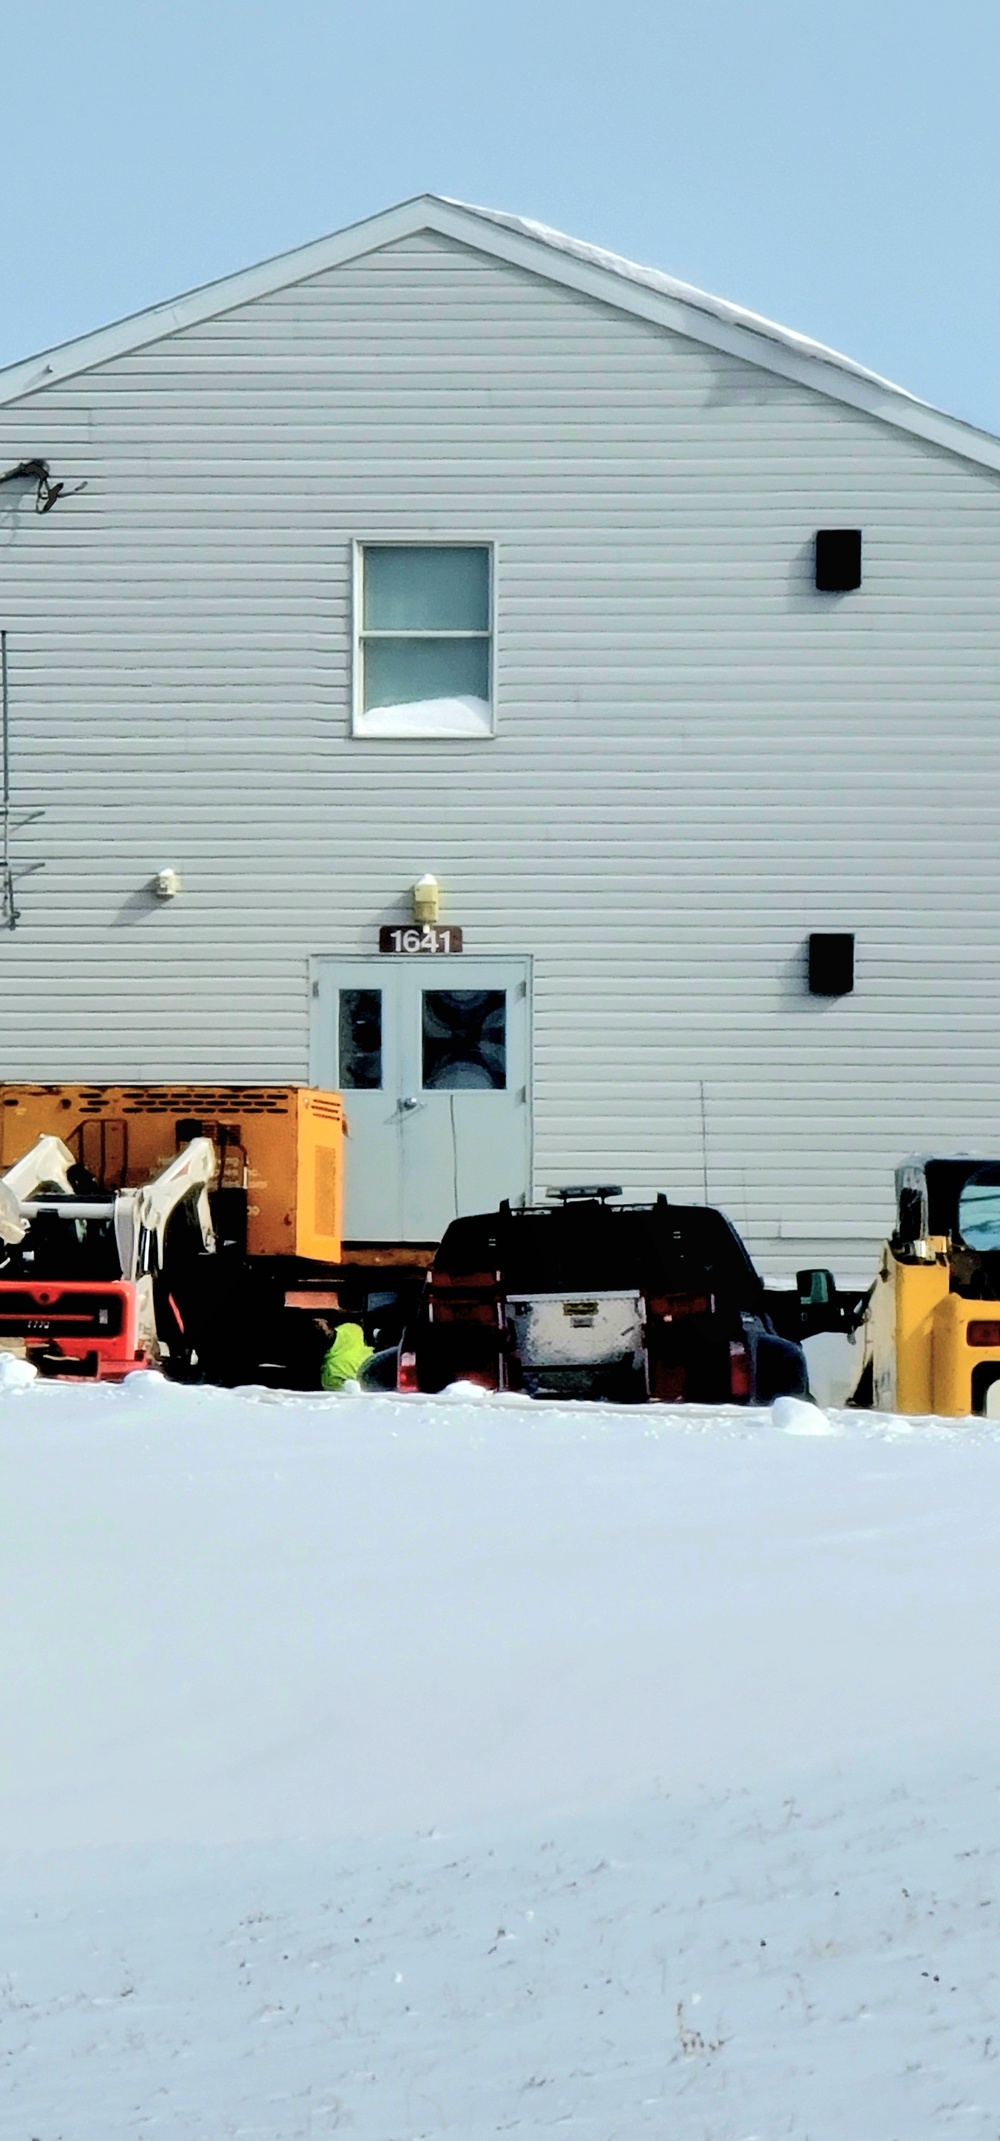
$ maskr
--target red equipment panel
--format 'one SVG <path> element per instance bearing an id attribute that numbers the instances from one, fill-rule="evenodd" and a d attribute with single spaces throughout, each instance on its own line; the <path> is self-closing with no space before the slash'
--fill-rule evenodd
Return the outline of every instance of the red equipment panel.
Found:
<path id="1" fill-rule="evenodd" d="M 50 1374 L 116 1379 L 151 1364 L 138 1332 L 138 1289 L 131 1281 L 65 1281 L 21 1279 L 0 1281 L 0 1350 L 16 1349 Z"/>

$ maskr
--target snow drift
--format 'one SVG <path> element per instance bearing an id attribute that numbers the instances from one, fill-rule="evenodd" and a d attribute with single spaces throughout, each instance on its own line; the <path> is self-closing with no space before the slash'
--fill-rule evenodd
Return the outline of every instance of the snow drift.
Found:
<path id="1" fill-rule="evenodd" d="M 5 1844 L 6 2085 L 17 2135 L 320 2135 L 340 2126 L 379 2139 L 557 2129 L 586 2140 L 637 2133 L 746 2136 L 996 2132 L 997 1723 L 990 1702 L 1000 1577 L 995 1535 L 1000 1446 L 992 1424 L 910 1423 L 776 1406 L 775 1414 L 185 1391 L 139 1376 L 119 1391 L 34 1385 L 0 1390 L 3 1545 L 0 1816 Z"/>

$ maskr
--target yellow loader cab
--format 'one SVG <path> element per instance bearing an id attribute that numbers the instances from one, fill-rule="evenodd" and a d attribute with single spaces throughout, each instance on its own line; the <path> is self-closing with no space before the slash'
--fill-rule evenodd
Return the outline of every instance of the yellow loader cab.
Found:
<path id="1" fill-rule="evenodd" d="M 896 1230 L 884 1247 L 867 1312 L 872 1404 L 879 1410 L 947 1415 L 1000 1414 L 1000 1162 L 955 1157 L 909 1159 L 896 1172 L 897 1208 Z M 860 1388 L 855 1402 L 864 1402 Z"/>

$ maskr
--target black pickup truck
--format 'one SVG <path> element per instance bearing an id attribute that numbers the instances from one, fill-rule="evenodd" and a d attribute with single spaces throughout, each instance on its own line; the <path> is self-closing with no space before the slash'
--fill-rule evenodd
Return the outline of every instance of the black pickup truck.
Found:
<path id="1" fill-rule="evenodd" d="M 619 1192 L 603 1186 L 560 1192 L 551 1203 L 457 1219 L 446 1231 L 430 1270 L 418 1309 L 393 1359 L 383 1356 L 366 1380 L 434 1393 L 462 1379 L 536 1396 L 601 1398 L 621 1402 L 662 1401 L 767 1403 L 780 1394 L 808 1396 L 808 1370 L 800 1342 L 800 1295 L 767 1293 L 736 1231 L 722 1213 L 709 1207 L 672 1204 L 662 1195 L 650 1203 L 621 1203 Z"/>

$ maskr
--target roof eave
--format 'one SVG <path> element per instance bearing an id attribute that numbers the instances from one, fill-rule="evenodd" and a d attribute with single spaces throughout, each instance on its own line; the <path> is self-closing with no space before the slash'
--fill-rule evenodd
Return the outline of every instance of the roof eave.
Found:
<path id="1" fill-rule="evenodd" d="M 832 353 L 795 348 L 750 325 L 711 314 L 692 301 L 648 286 L 595 261 L 577 257 L 529 229 L 493 220 L 489 213 L 431 195 L 421 195 L 333 234 L 0 370 L 0 406 L 5 406 L 116 357 L 131 354 L 155 342 L 425 230 L 472 247 L 516 267 L 824 395 L 1000 473 L 1000 439 L 908 395 L 902 388 L 842 365 Z"/>
<path id="2" fill-rule="evenodd" d="M 119 356 L 130 354 L 154 342 L 235 309 L 409 235 L 427 225 L 432 197 L 416 197 L 376 216 L 147 309 L 0 370 L 0 405 L 4 405 Z"/>

